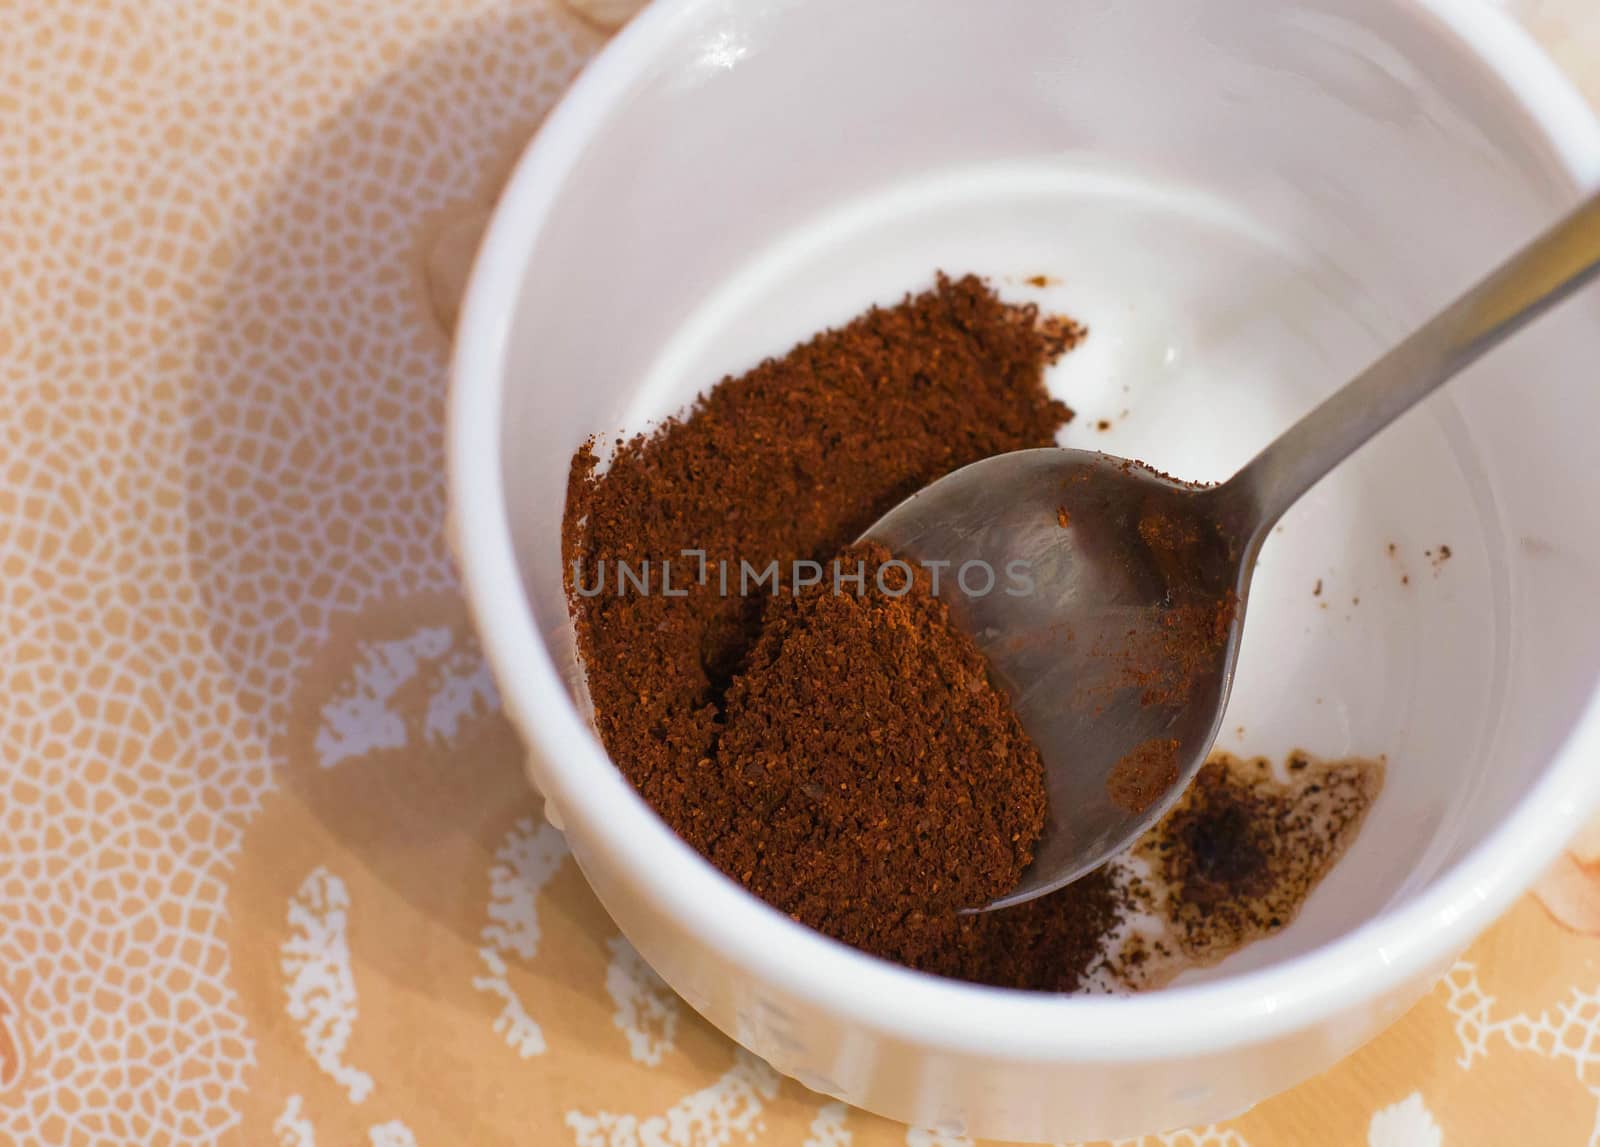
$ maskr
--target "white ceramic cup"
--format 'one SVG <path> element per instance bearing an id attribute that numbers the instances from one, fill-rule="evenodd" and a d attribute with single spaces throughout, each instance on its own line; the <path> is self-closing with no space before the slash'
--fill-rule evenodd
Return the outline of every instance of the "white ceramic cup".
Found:
<path id="1" fill-rule="evenodd" d="M 562 587 L 559 536 L 570 454 L 589 434 L 641 429 L 719 378 L 863 307 L 926 283 L 934 267 L 986 272 L 1002 291 L 1087 318 L 1092 334 L 1049 380 L 1086 413 L 1064 439 L 1140 456 L 1190 478 L 1217 478 L 1600 180 L 1600 132 L 1586 107 L 1514 24 L 1472 0 L 1124 0 L 664 0 L 645 11 L 583 74 L 523 158 L 500 202 L 471 281 L 459 329 L 450 433 L 454 532 L 468 592 L 510 714 L 530 744 L 529 772 L 599 897 L 640 952 L 689 1003 L 785 1074 L 857 1106 L 949 1133 L 1034 1141 L 1128 1135 L 1224 1118 L 1334 1063 L 1405 1010 L 1462 948 L 1528 885 L 1592 806 L 1600 781 L 1599 469 L 1591 463 L 1600 415 L 1600 305 L 1586 294 L 1493 355 L 1318 488 L 1268 548 L 1251 607 L 1227 744 L 1251 752 L 1387 753 L 1390 780 L 1360 839 L 1288 930 L 1168 990 L 1132 998 L 1070 998 L 1002 991 L 926 977 L 865 957 L 796 925 L 723 878 L 663 826 L 613 766 L 589 727 Z M 1040 293 L 1024 282 L 1035 273 L 1061 280 Z"/>

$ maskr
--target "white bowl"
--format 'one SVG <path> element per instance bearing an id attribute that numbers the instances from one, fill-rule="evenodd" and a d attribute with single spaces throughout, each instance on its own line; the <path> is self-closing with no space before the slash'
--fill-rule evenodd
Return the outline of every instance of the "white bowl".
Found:
<path id="1" fill-rule="evenodd" d="M 531 747 L 529 770 L 602 902 L 651 965 L 713 1023 L 803 1084 L 880 1113 L 953 1133 L 1032 1141 L 1121 1136 L 1224 1118 L 1330 1065 L 1396 1018 L 1551 859 L 1600 790 L 1598 469 L 1590 463 L 1600 414 L 1600 305 L 1588 294 L 1551 316 L 1374 444 L 1297 508 L 1267 552 L 1252 603 L 1227 744 L 1252 752 L 1388 753 L 1390 781 L 1358 843 L 1284 933 L 1168 990 L 1135 998 L 1066 998 L 988 989 L 922 976 L 861 955 L 796 925 L 728 882 L 672 834 L 613 767 L 586 721 L 560 573 L 559 533 L 569 455 L 589 433 L 640 429 L 731 370 L 928 279 L 935 267 L 986 272 L 1002 290 L 1087 318 L 1092 336 L 1049 380 L 1087 414 L 1067 435 L 1193 478 L 1219 478 L 1391 340 L 1572 204 L 1600 175 L 1600 132 L 1587 109 L 1519 29 L 1485 4 L 1362 0 L 1058 3 L 1045 0 L 666 0 L 647 10 L 589 67 L 523 158 L 495 214 L 460 321 L 450 435 L 455 533 L 468 591 L 508 708 Z M 1062 280 L 1042 293 L 1022 284 L 1039 272 Z"/>

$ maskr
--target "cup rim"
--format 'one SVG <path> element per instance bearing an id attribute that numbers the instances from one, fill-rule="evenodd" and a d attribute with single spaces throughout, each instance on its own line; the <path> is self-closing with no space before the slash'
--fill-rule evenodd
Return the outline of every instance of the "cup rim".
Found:
<path id="1" fill-rule="evenodd" d="M 733 883 L 672 832 L 623 777 L 574 703 L 538 630 L 518 570 L 502 482 L 500 417 L 513 302 L 543 222 L 591 133 L 680 27 L 719 0 L 656 0 L 591 61 L 522 155 L 497 205 L 470 277 L 456 333 L 447 426 L 451 531 L 468 601 L 509 714 L 533 752 L 544 758 L 539 783 L 577 838 L 613 854 L 639 893 L 732 963 L 773 988 L 854 1023 L 917 1044 L 1013 1060 L 1119 1062 L 1202 1053 L 1260 1042 L 1306 1027 L 1436 970 L 1509 906 L 1565 846 L 1600 796 L 1600 685 L 1532 788 L 1478 845 L 1409 901 L 1309 952 L 1228 978 L 1141 995 L 1106 997 L 1055 995 L 981 986 L 924 974 L 863 954 L 794 922 Z M 1526 114 L 1577 191 L 1600 186 L 1600 123 L 1578 92 L 1520 24 L 1495 6 L 1438 0 L 1390 0 L 1391 7 L 1418 9 L 1469 52 Z"/>

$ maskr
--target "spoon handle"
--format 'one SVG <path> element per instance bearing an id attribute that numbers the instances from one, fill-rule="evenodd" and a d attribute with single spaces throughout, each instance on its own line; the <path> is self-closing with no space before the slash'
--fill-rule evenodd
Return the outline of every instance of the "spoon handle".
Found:
<path id="1" fill-rule="evenodd" d="M 1275 439 L 1217 492 L 1245 513 L 1258 541 L 1290 506 L 1338 464 L 1420 401 L 1507 337 L 1594 278 L 1600 270 L 1600 193 L 1589 199 Z"/>

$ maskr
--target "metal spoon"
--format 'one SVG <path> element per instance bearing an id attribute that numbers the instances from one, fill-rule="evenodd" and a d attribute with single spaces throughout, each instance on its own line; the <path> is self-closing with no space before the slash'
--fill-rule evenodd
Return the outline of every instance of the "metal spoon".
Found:
<path id="1" fill-rule="evenodd" d="M 1172 805 L 1204 762 L 1218 733 L 1233 677 L 1254 564 L 1271 527 L 1303 494 L 1353 452 L 1477 358 L 1600 272 L 1600 195 L 1596 195 L 1287 430 L 1228 481 L 1205 489 L 1177 481 L 1127 460 L 1078 449 L 1033 449 L 990 458 L 955 471 L 902 502 L 863 534 L 908 561 L 936 563 L 954 622 L 975 639 L 1044 760 L 1049 803 L 1045 830 L 1017 887 L 987 909 L 1021 903 L 1062 887 L 1125 849 Z"/>

